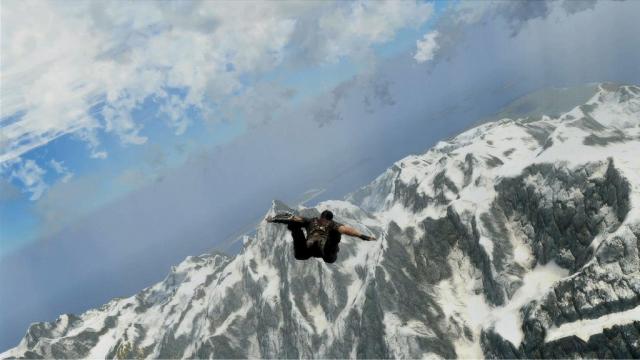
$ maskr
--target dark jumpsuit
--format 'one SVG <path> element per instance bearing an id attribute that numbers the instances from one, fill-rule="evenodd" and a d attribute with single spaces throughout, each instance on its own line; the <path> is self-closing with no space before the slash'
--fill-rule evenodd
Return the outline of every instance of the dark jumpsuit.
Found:
<path id="1" fill-rule="evenodd" d="M 291 232 L 294 242 L 294 255 L 296 259 L 305 260 L 311 257 L 319 257 L 328 263 L 332 263 L 336 261 L 339 249 L 338 245 L 341 239 L 341 235 L 337 229 L 343 225 L 334 221 L 321 218 L 303 218 L 303 222 L 288 222 L 288 228 Z M 306 237 L 302 229 L 304 228 L 306 231 Z"/>

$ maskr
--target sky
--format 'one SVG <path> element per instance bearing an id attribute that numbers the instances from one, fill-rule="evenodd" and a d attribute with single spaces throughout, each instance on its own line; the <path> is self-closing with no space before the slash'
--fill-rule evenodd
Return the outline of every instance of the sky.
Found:
<path id="1" fill-rule="evenodd" d="M 521 1 L 221 2 L 10 1 L 1 1 L 0 113 L 0 351 L 16 345 L 31 322 L 54 320 L 60 313 L 78 313 L 120 296 L 129 296 L 163 278 L 171 266 L 190 255 L 216 250 L 233 254 L 239 250 L 238 236 L 253 229 L 276 198 L 293 205 L 341 197 L 372 180 L 398 159 L 419 152 L 493 114 L 512 101 L 535 90 L 606 81 L 640 84 L 639 1 Z"/>

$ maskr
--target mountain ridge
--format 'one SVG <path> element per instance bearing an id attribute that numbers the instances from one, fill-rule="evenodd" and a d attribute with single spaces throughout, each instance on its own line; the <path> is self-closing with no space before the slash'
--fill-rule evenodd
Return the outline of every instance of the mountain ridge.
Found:
<path id="1" fill-rule="evenodd" d="M 635 155 L 640 145 L 640 87 L 629 85 L 599 84 L 590 100 L 558 115 L 505 119 L 479 125 L 439 144 L 423 154 L 404 157 L 368 185 L 340 200 L 325 201 L 312 208 L 291 209 L 276 201 L 267 215 L 289 209 L 311 217 L 329 207 L 339 220 L 378 236 L 379 242 L 370 243 L 344 238 L 337 263 L 329 265 L 313 259 L 304 263 L 293 260 L 290 237 L 285 228 L 261 223 L 254 236 L 245 236 L 242 252 L 232 258 L 218 253 L 188 257 L 161 282 L 129 298 L 117 299 L 81 315 L 63 315 L 53 322 L 33 324 L 20 344 L 0 357 L 162 357 L 412 357 L 639 357 L 640 291 L 640 165 Z M 610 319 L 620 313 L 633 318 L 620 324 Z"/>

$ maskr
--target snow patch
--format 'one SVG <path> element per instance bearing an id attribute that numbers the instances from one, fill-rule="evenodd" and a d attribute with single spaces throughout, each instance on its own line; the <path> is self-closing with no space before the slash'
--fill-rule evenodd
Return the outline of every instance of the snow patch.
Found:
<path id="1" fill-rule="evenodd" d="M 492 262 L 493 260 L 493 252 L 494 244 L 492 240 L 484 236 L 480 236 L 479 242 L 481 246 L 482 246 L 489 257 Z"/>
<path id="2" fill-rule="evenodd" d="M 425 324 L 415 320 L 411 320 L 404 322 L 393 313 L 384 313 L 383 321 L 385 328 L 385 333 L 394 336 L 404 336 L 435 337 L 436 335 L 433 331 L 425 326 Z"/>
<path id="3" fill-rule="evenodd" d="M 466 325 L 471 329 L 474 339 L 479 339 L 481 329 L 490 317 L 492 309 L 486 302 L 481 292 L 481 276 L 459 249 L 454 249 L 449 256 L 450 267 L 456 269 L 451 278 L 439 282 L 434 288 L 437 300 L 447 320 L 451 319 Z M 484 358 L 483 352 L 478 341 L 468 341 L 463 335 L 453 340 L 457 356 L 463 358 Z"/>
<path id="4" fill-rule="evenodd" d="M 491 316 L 494 320 L 494 328 L 497 333 L 517 347 L 521 342 L 523 337 L 522 328 L 522 318 L 519 310 L 527 303 L 540 297 L 550 289 L 555 282 L 569 275 L 569 271 L 557 265 L 555 262 L 551 261 L 545 265 L 539 265 L 525 275 L 522 280 L 523 284 L 516 292 L 510 300 L 505 306 L 495 309 Z"/>
<path id="5" fill-rule="evenodd" d="M 328 327 L 328 323 L 326 318 L 326 314 L 324 310 L 320 305 L 316 305 L 306 309 L 308 314 L 312 320 L 315 331 L 318 334 L 322 334 Z"/>
<path id="6" fill-rule="evenodd" d="M 521 265 L 527 264 L 533 259 L 532 252 L 530 246 L 522 242 L 516 242 L 516 240 L 512 238 L 513 251 L 514 261 Z"/>
<path id="7" fill-rule="evenodd" d="M 545 340 L 547 342 L 574 335 L 587 342 L 592 335 L 601 333 L 606 329 L 610 328 L 615 325 L 624 325 L 636 321 L 640 321 L 640 305 L 629 310 L 606 315 L 595 319 L 587 319 L 563 324 L 558 327 L 553 327 L 547 330 L 547 334 Z"/>
<path id="8" fill-rule="evenodd" d="M 245 316 L 249 309 L 250 304 L 244 304 L 243 306 L 229 315 L 220 325 L 216 327 L 215 331 L 212 336 L 216 336 L 224 334 L 228 330 L 229 326 L 233 323 L 236 318 L 240 317 Z"/>
<path id="9" fill-rule="evenodd" d="M 613 92 L 601 91 L 594 97 L 595 101 L 589 102 L 597 106 L 589 113 L 593 118 L 600 123 L 608 127 L 623 129 L 635 126 L 640 124 L 640 117 L 637 115 L 640 110 L 640 99 L 636 97 L 630 99 L 626 102 L 621 102 L 616 97 L 617 94 Z"/>

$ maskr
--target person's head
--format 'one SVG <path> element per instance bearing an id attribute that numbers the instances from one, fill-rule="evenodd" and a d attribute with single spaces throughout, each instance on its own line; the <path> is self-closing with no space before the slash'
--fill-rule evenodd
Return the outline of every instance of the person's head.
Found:
<path id="1" fill-rule="evenodd" d="M 332 212 L 328 210 L 325 210 L 321 213 L 320 218 L 328 220 L 332 220 L 333 218 L 333 214 Z"/>

